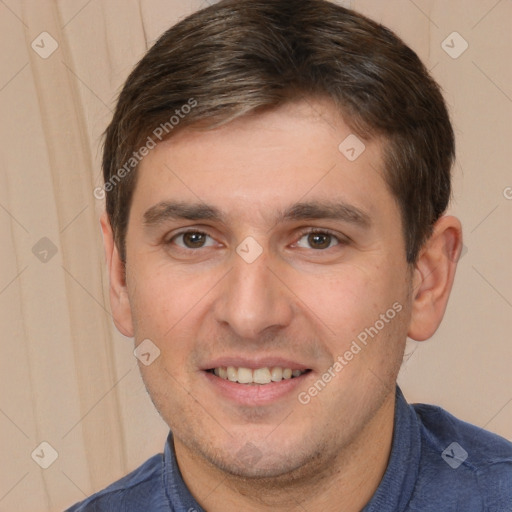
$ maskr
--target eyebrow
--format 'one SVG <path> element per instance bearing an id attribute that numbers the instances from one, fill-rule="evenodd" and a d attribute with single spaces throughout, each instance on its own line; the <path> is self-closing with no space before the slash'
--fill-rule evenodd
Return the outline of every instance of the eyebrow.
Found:
<path id="1" fill-rule="evenodd" d="M 371 223 L 371 219 L 369 214 L 357 207 L 342 201 L 338 201 L 334 202 L 330 201 L 324 202 L 314 201 L 312 202 L 305 202 L 297 203 L 293 205 L 281 214 L 279 216 L 278 220 L 306 220 L 325 219 L 342 221 L 366 228 L 370 227 Z"/>
<path id="2" fill-rule="evenodd" d="M 178 220 L 182 219 L 191 220 L 218 220 L 222 221 L 225 218 L 217 208 L 201 203 L 191 203 L 168 201 L 163 201 L 148 209 L 144 214 L 144 224 L 147 226 L 154 226 L 172 220 Z"/>
<path id="3" fill-rule="evenodd" d="M 321 219 L 342 221 L 364 228 L 369 228 L 371 224 L 371 219 L 369 214 L 357 207 L 342 201 L 311 201 L 295 203 L 285 210 L 278 213 L 274 222 L 305 220 L 317 220 Z M 157 226 L 168 221 L 179 220 L 213 220 L 225 223 L 226 217 L 218 208 L 202 203 L 189 203 L 177 201 L 162 201 L 147 210 L 144 214 L 144 225 L 148 227 Z"/>

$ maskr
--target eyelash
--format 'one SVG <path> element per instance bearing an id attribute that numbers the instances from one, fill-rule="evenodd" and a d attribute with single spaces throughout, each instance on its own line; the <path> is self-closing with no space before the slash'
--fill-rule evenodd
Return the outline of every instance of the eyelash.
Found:
<path id="1" fill-rule="evenodd" d="M 312 234 L 321 234 L 330 236 L 338 242 L 335 246 L 324 249 L 319 249 L 315 252 L 324 252 L 337 246 L 346 246 L 350 241 L 347 236 L 342 236 L 328 229 L 316 228 L 308 228 L 299 232 L 297 240 L 294 244 L 301 240 L 304 236 Z M 190 229 L 178 233 L 172 236 L 169 240 L 164 243 L 167 245 L 171 245 L 177 237 L 191 233 L 204 235 L 213 239 L 208 233 L 195 229 Z M 191 251 L 193 252 L 206 247 L 200 247 L 196 249 L 177 246 L 179 249 L 186 252 Z"/>
<path id="2" fill-rule="evenodd" d="M 318 234 L 327 235 L 335 239 L 338 242 L 335 246 L 324 249 L 317 250 L 316 252 L 324 252 L 337 246 L 342 246 L 348 244 L 348 238 L 340 235 L 328 229 L 316 228 L 307 228 L 299 233 L 297 242 L 301 240 L 304 236 L 314 234 Z"/>

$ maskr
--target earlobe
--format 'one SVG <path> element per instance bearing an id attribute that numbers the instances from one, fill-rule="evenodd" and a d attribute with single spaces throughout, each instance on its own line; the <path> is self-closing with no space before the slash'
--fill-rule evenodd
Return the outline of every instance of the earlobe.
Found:
<path id="1" fill-rule="evenodd" d="M 105 211 L 101 216 L 100 221 L 103 238 L 107 268 L 109 279 L 109 294 L 112 314 L 116 327 L 124 336 L 133 337 L 133 327 L 131 309 L 129 301 L 126 283 L 125 268 L 125 264 L 121 259 L 117 247 L 115 243 L 112 228 L 107 214 Z"/>
<path id="2" fill-rule="evenodd" d="M 432 235 L 422 249 L 415 265 L 412 288 L 412 312 L 408 335 L 412 339 L 422 341 L 431 337 L 437 329 L 444 315 L 449 297 L 453 284 L 457 263 L 462 247 L 462 228 L 459 220 L 452 216 L 443 216 L 436 222 Z"/>

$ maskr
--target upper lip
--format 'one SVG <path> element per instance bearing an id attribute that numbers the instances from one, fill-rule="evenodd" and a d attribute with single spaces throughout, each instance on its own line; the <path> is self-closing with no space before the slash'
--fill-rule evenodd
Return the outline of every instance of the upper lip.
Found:
<path id="1" fill-rule="evenodd" d="M 288 359 L 279 357 L 271 357 L 251 358 L 232 356 L 219 357 L 207 363 L 202 368 L 202 370 L 208 370 L 221 367 L 226 367 L 230 366 L 239 368 L 240 367 L 255 369 L 268 367 L 270 368 L 274 367 L 289 368 L 293 370 L 304 370 L 311 369 L 311 367 L 302 363 Z"/>

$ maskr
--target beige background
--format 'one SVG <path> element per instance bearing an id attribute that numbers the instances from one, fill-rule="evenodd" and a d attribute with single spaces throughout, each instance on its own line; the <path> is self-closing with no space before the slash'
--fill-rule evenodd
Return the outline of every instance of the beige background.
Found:
<path id="1" fill-rule="evenodd" d="M 58 511 L 122 476 L 163 447 L 167 429 L 153 408 L 138 374 L 131 341 L 116 333 L 110 317 L 98 216 L 103 204 L 93 197 L 93 190 L 100 182 L 100 136 L 110 118 L 116 94 L 130 70 L 153 41 L 176 20 L 207 4 L 199 0 L 0 0 L 0 120 L 0 229 L 1 245 L 0 290 L 1 347 L 0 442 L 0 511 Z M 433 339 L 423 344 L 409 343 L 400 382 L 409 401 L 437 403 L 461 418 L 512 439 L 512 269 L 512 206 L 511 141 L 512 105 L 512 2 L 505 0 L 356 0 L 344 3 L 395 29 L 422 57 L 444 89 L 453 116 L 458 143 L 453 210 L 463 221 L 467 251 L 461 259 L 452 298 L 443 325 Z M 469 48 L 455 60 L 442 49 L 442 42 L 455 30 L 469 43 Z M 49 447 L 36 448 L 44 440 L 56 450 L 59 458 L 46 470 L 32 460 L 49 461 Z M 41 54 L 51 49 L 49 37 L 38 35 L 45 30 L 58 42 L 58 49 L 46 59 L 31 48 L 31 42 Z M 57 252 L 53 255 L 47 241 L 33 248 L 43 236 L 51 240 Z"/>

